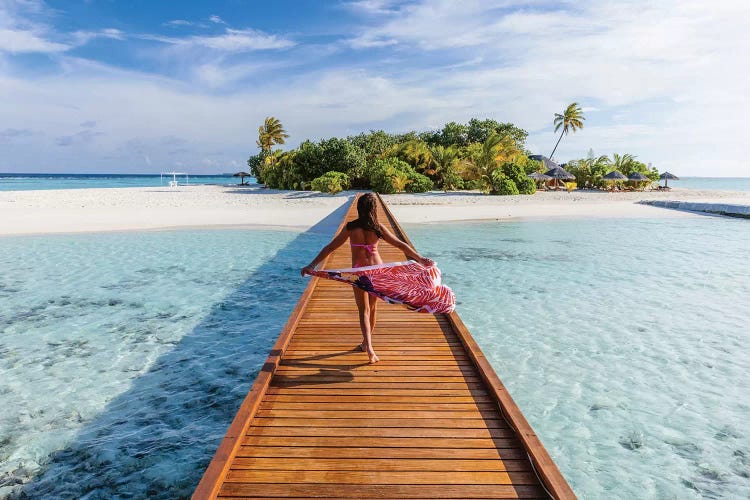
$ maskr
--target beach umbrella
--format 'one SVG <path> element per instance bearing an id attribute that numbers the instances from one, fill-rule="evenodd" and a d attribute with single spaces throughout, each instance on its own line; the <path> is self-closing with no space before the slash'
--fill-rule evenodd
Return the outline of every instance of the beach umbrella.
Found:
<path id="1" fill-rule="evenodd" d="M 545 174 L 537 172 L 533 172 L 527 176 L 537 181 L 543 181 L 552 179 L 553 178 Z"/>
<path id="2" fill-rule="evenodd" d="M 614 181 L 619 180 L 626 180 L 629 178 L 616 170 L 611 172 L 610 172 L 602 177 L 603 180 L 610 180 Z"/>
<path id="3" fill-rule="evenodd" d="M 569 172 L 559 166 L 556 166 L 545 172 L 545 175 L 549 176 L 550 178 L 555 179 L 556 186 L 558 180 L 575 180 L 575 176 L 574 176 Z"/>
<path id="4" fill-rule="evenodd" d="M 620 172 L 616 170 L 611 172 L 610 172 L 603 176 L 601 180 L 611 181 L 613 182 L 612 189 L 613 191 L 614 189 L 614 182 L 620 180 L 627 180 L 628 178 Z"/>
<path id="5" fill-rule="evenodd" d="M 545 175 L 549 176 L 550 178 L 566 180 L 575 180 L 575 176 L 561 167 L 557 166 L 545 172 Z"/>
<path id="6" fill-rule="evenodd" d="M 679 177 L 675 176 L 676 175 L 669 173 L 671 172 L 665 172 L 660 175 L 660 179 L 664 179 L 665 183 L 664 188 L 668 187 L 668 180 L 679 180 Z"/>
<path id="7" fill-rule="evenodd" d="M 241 179 L 241 184 L 239 185 L 245 185 L 244 181 L 244 177 L 249 177 L 252 175 L 248 173 L 243 171 L 242 172 L 238 172 L 234 174 L 233 173 L 233 177 L 240 177 Z"/>
<path id="8" fill-rule="evenodd" d="M 639 172 L 634 172 L 628 175 L 628 180 L 633 182 L 637 190 L 640 186 L 640 182 L 650 182 L 650 179 L 644 175 Z M 645 189 L 645 185 L 644 183 L 643 189 Z"/>
<path id="9" fill-rule="evenodd" d="M 646 181 L 650 180 L 649 178 L 639 172 L 634 172 L 627 176 L 628 180 L 635 181 Z"/>
<path id="10" fill-rule="evenodd" d="M 532 179 L 536 182 L 538 183 L 546 181 L 552 179 L 551 177 L 545 174 L 538 172 L 533 172 L 530 174 L 528 174 L 528 177 Z"/>
<path id="11" fill-rule="evenodd" d="M 537 161 L 541 162 L 545 170 L 549 170 L 559 166 L 557 163 L 543 155 L 529 155 L 528 158 Z"/>

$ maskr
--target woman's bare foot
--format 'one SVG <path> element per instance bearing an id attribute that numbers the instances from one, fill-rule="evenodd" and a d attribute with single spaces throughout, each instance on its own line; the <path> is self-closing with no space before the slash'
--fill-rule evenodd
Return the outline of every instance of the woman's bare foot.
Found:
<path id="1" fill-rule="evenodd" d="M 374 364 L 378 362 L 379 360 L 378 356 L 375 354 L 374 350 L 368 350 L 367 353 L 369 358 L 369 362 L 370 364 Z"/>
<path id="2" fill-rule="evenodd" d="M 366 352 L 366 350 L 364 342 L 363 342 L 359 344 L 358 349 L 363 352 Z"/>

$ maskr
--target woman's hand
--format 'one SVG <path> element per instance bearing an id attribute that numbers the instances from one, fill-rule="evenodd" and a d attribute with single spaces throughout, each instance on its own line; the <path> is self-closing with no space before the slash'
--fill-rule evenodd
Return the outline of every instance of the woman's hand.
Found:
<path id="1" fill-rule="evenodd" d="M 311 273 L 314 269 L 314 267 L 310 265 L 307 265 L 301 269 L 300 273 L 303 277 L 307 274 L 311 274 Z"/>
<path id="2" fill-rule="evenodd" d="M 419 260 L 419 261 L 423 266 L 427 267 L 431 267 L 435 265 L 437 263 L 431 259 L 423 257 L 422 256 Z"/>

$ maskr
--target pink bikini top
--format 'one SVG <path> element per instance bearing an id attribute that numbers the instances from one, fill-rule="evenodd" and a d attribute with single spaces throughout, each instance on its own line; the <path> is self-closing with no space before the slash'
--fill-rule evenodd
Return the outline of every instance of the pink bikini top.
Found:
<path id="1" fill-rule="evenodd" d="M 358 244 L 350 243 L 351 248 L 352 247 L 362 247 L 366 249 L 370 255 L 374 254 L 377 250 L 377 245 L 378 241 L 373 244 Z"/>

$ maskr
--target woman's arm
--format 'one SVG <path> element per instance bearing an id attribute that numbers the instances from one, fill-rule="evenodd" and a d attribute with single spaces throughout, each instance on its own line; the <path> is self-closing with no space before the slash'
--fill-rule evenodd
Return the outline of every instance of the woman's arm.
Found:
<path id="1" fill-rule="evenodd" d="M 314 270 L 315 266 L 345 242 L 349 236 L 349 230 L 344 226 L 341 231 L 332 239 L 330 243 L 326 245 L 312 261 L 300 271 L 302 276 L 306 275 L 306 271 Z"/>
<path id="2" fill-rule="evenodd" d="M 403 251 L 406 256 L 415 260 L 428 267 L 434 264 L 432 260 L 422 256 L 412 247 L 405 242 L 396 237 L 396 236 L 387 229 L 381 225 L 381 233 L 384 240 L 391 245 Z"/>

